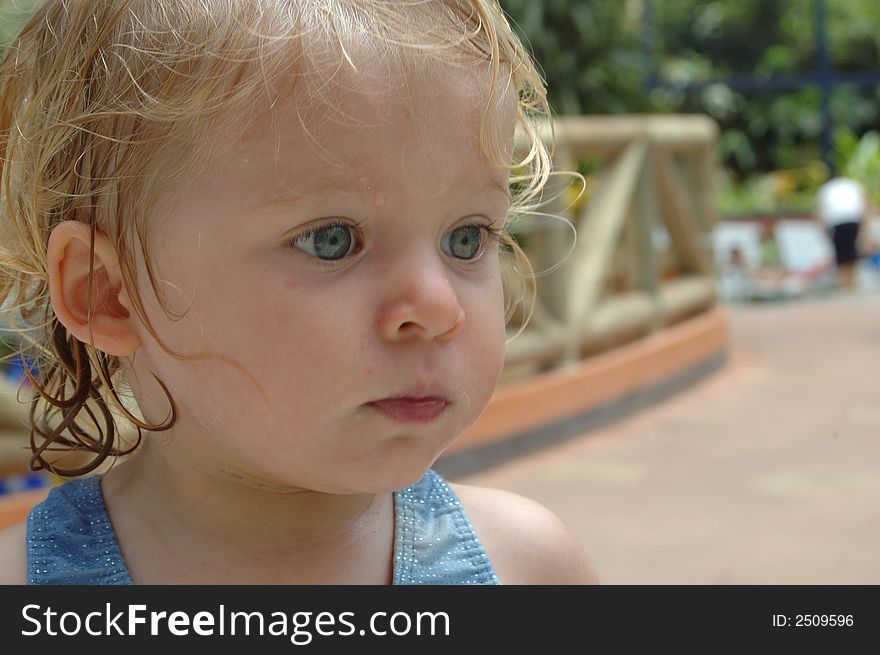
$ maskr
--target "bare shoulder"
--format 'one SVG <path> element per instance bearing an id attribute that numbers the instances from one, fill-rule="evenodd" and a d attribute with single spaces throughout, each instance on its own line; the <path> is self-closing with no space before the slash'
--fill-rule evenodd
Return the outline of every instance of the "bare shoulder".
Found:
<path id="1" fill-rule="evenodd" d="M 0 532 L 0 584 L 5 585 L 26 584 L 27 578 L 26 523 L 22 522 Z"/>
<path id="2" fill-rule="evenodd" d="M 492 563 L 501 582 L 505 584 L 598 584 L 599 580 L 594 568 L 576 537 L 561 519 L 543 505 L 522 496 L 503 490 L 455 484 L 449 484 L 458 496 Z"/>

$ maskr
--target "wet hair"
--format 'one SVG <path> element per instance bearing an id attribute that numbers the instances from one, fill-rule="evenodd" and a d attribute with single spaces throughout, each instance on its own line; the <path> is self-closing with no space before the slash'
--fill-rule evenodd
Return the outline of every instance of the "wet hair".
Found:
<path id="1" fill-rule="evenodd" d="M 173 427 L 177 408 L 166 386 L 159 381 L 171 404 L 168 419 L 151 426 L 128 410 L 116 388 L 126 386 L 119 359 L 71 336 L 50 306 L 47 243 L 52 229 L 63 220 L 78 220 L 90 226 L 89 323 L 91 327 L 95 231 L 105 234 L 116 249 L 124 287 L 146 329 L 166 353 L 183 360 L 221 357 L 217 355 L 185 356 L 172 352 L 156 333 L 138 295 L 134 253 L 141 252 L 153 292 L 166 315 L 172 317 L 147 251 L 151 209 L 160 189 L 196 168 L 218 133 L 271 104 L 274 85 L 293 78 L 303 96 L 332 105 L 331 80 L 345 65 L 357 70 L 358 47 L 391 62 L 453 62 L 484 67 L 492 74 L 479 137 L 485 154 L 510 169 L 512 198 L 508 227 L 538 199 L 550 173 L 549 152 L 538 134 L 538 123 L 549 114 L 543 80 L 495 0 L 95 0 L 49 0 L 41 4 L 3 55 L 0 70 L 0 291 L 5 319 L 20 341 L 17 353 L 35 390 L 30 409 L 32 465 L 69 477 L 89 473 L 109 458 L 135 450 L 144 430 L 159 431 Z M 515 96 L 519 146 L 515 157 L 504 153 L 491 128 L 503 93 Z M 502 257 L 532 266 L 508 231 L 502 235 Z M 116 419 L 125 417 L 138 433 L 133 443 L 120 439 Z M 505 275 L 506 321 L 513 315 L 510 279 Z"/>

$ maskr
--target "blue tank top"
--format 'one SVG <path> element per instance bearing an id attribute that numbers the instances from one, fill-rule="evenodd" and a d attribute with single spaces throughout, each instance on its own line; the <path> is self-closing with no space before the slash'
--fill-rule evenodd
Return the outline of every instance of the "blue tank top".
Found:
<path id="1" fill-rule="evenodd" d="M 125 585 L 133 582 L 124 560 L 104 502 L 99 475 L 67 482 L 51 490 L 47 498 L 31 510 L 27 523 L 28 584 Z M 393 584 L 500 584 L 494 569 L 456 495 L 441 476 L 430 469 L 417 483 L 394 493 L 394 525 Z"/>

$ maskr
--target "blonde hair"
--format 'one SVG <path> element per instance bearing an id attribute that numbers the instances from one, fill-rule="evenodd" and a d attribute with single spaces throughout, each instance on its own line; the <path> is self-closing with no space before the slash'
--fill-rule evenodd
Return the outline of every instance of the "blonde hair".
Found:
<path id="1" fill-rule="evenodd" d="M 271 94 L 272 83 L 295 71 L 307 97 L 321 98 L 328 72 L 347 64 L 356 69 L 349 47 L 365 39 L 385 56 L 450 61 L 456 53 L 487 63 L 493 77 L 479 135 L 484 151 L 497 161 L 502 154 L 490 128 L 501 81 L 516 91 L 518 129 L 527 145 L 520 160 L 502 162 L 513 171 L 511 217 L 522 215 L 539 196 L 550 174 L 549 155 L 536 130 L 536 119 L 549 115 L 544 84 L 531 59 L 511 29 L 496 0 L 124 0 L 50 0 L 41 5 L 6 52 L 0 68 L 0 293 L 10 325 L 22 338 L 17 356 L 31 360 L 38 374 L 24 370 L 37 391 L 31 403 L 31 466 L 71 476 L 91 472 L 109 456 L 126 454 L 138 446 L 121 447 L 109 401 L 137 428 L 155 431 L 171 428 L 177 415 L 174 400 L 160 380 L 172 407 L 167 422 L 151 426 L 126 410 L 113 384 L 121 362 L 70 335 L 51 310 L 46 245 L 54 225 L 71 218 L 92 226 L 88 317 L 90 322 L 95 230 L 107 236 L 116 248 L 123 281 L 136 313 L 164 351 L 182 360 L 212 355 L 183 356 L 171 351 L 157 335 L 138 296 L 133 254 L 140 247 L 151 286 L 164 312 L 170 314 L 146 249 L 148 220 L 157 191 L 173 179 L 186 175 L 209 150 L 213 134 L 254 111 L 259 95 Z M 44 455 L 53 450 L 89 453 L 91 461 L 67 469 Z M 528 260 L 507 232 L 501 240 L 530 269 Z M 100 410 L 107 430 L 103 432 L 89 402 Z M 506 287 L 506 321 L 512 316 L 510 294 Z M 91 422 L 79 416 L 84 408 Z"/>

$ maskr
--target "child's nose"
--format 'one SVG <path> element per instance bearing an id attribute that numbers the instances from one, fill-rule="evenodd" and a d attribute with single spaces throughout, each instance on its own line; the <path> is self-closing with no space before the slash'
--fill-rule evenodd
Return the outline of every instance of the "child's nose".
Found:
<path id="1" fill-rule="evenodd" d="M 387 293 L 378 317 L 378 329 L 382 338 L 391 341 L 398 341 L 412 338 L 449 340 L 461 331 L 465 321 L 465 314 L 458 294 L 443 263 L 428 263 L 423 260 L 415 265 L 400 267 L 393 273 L 389 272 L 384 281 Z"/>

